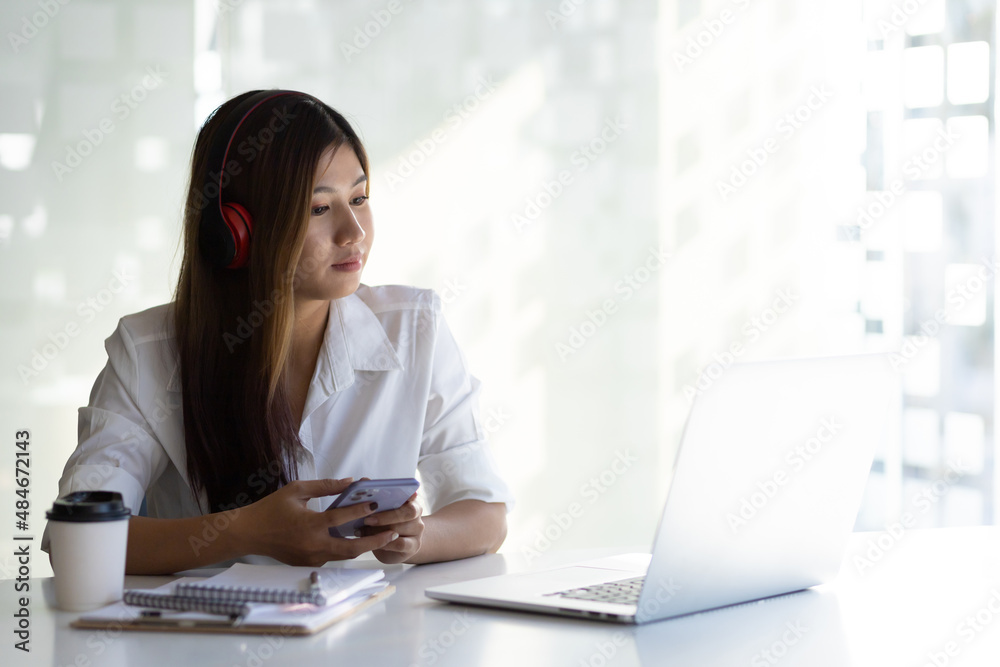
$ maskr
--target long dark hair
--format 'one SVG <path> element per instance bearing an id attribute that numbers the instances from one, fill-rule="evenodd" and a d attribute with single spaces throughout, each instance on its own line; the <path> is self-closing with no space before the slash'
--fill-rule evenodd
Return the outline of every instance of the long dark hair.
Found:
<path id="1" fill-rule="evenodd" d="M 184 218 L 184 249 L 173 313 L 180 364 L 188 478 L 195 493 L 206 492 L 209 513 L 247 504 L 297 478 L 298 427 L 289 406 L 286 377 L 292 337 L 296 267 L 310 258 L 301 258 L 315 169 L 325 149 L 346 144 L 355 152 L 366 176 L 370 168 L 363 145 L 346 118 L 322 102 L 306 94 L 282 95 L 263 102 L 243 123 L 234 136 L 227 164 L 238 161 L 223 189 L 223 200 L 241 203 L 253 216 L 253 234 L 247 266 L 241 269 L 215 268 L 199 250 L 199 229 L 206 206 L 217 206 L 207 172 L 218 173 L 222 165 L 208 164 L 210 148 L 223 121 L 242 100 L 261 91 L 251 91 L 225 102 L 205 121 L 194 147 Z"/>

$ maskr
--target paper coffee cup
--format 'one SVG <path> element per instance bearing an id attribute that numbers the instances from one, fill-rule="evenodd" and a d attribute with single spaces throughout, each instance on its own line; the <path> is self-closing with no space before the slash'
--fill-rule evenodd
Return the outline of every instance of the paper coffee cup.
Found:
<path id="1" fill-rule="evenodd" d="M 57 499 L 47 514 L 57 608 L 69 611 L 83 611 L 101 607 L 121 599 L 123 593 L 127 539 L 130 511 L 125 507 L 120 493 L 109 491 L 82 491 L 68 494 Z"/>

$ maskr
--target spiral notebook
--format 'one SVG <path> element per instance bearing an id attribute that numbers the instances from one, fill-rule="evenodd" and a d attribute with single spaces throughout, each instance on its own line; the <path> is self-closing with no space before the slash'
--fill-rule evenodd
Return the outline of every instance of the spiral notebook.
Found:
<path id="1" fill-rule="evenodd" d="M 345 599 L 357 591 L 382 579 L 385 573 L 380 569 L 320 568 L 262 565 L 237 563 L 218 575 L 201 580 L 178 582 L 173 590 L 175 595 L 222 602 L 306 603 L 323 606 Z M 310 574 L 315 571 L 319 577 L 319 591 L 310 589 Z"/>
<path id="2" fill-rule="evenodd" d="M 83 615 L 70 625 L 77 628 L 100 628 L 112 626 L 135 630 L 255 633 L 280 631 L 285 634 L 312 634 L 392 594 L 394 588 L 384 581 L 384 573 L 381 569 L 319 568 L 244 564 L 240 563 L 215 576 L 207 578 L 186 577 L 155 589 L 126 591 L 123 601 Z M 310 587 L 310 574 L 315 571 L 319 576 L 318 587 Z"/>

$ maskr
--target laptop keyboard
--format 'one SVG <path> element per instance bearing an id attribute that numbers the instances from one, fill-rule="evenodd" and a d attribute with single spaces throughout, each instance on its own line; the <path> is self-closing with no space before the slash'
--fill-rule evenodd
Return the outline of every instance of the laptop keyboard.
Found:
<path id="1" fill-rule="evenodd" d="M 566 598 L 591 601 L 624 604 L 637 604 L 643 583 L 644 576 L 632 578 L 550 593 L 545 595 L 556 595 Z"/>

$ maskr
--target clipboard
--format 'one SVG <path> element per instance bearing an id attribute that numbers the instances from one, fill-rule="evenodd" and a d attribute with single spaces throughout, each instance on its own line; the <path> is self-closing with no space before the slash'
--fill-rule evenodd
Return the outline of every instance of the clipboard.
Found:
<path id="1" fill-rule="evenodd" d="M 298 605 L 254 604 L 254 610 L 244 619 L 232 620 L 198 612 L 177 612 L 156 617 L 143 617 L 139 608 L 127 606 L 120 602 L 82 616 L 70 623 L 70 627 L 80 629 L 107 629 L 134 631 L 184 632 L 240 634 L 279 634 L 289 636 L 304 636 L 314 634 L 391 596 L 395 591 L 395 586 L 386 584 L 374 592 L 367 592 L 327 607 L 317 608 L 313 605 Z"/>

